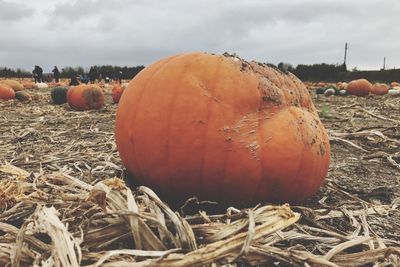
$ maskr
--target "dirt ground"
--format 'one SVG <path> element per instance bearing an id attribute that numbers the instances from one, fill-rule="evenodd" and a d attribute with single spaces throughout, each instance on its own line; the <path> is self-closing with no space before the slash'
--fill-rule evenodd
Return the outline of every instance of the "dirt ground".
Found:
<path id="1" fill-rule="evenodd" d="M 314 102 L 320 112 L 320 116 L 330 136 L 331 148 L 331 162 L 329 173 L 323 186 L 315 196 L 292 209 L 302 212 L 303 220 L 313 219 L 312 210 L 346 210 L 346 204 L 353 203 L 361 208 L 373 205 L 386 205 L 396 207 L 388 214 L 370 218 L 369 223 L 370 230 L 380 237 L 400 241 L 400 213 L 397 207 L 400 203 L 400 98 L 385 96 L 356 97 L 352 96 L 329 96 L 317 95 L 311 91 Z M 124 174 L 114 141 L 114 126 L 116 105 L 112 104 L 110 91 L 106 95 L 106 107 L 100 111 L 78 112 L 71 110 L 67 104 L 57 106 L 50 103 L 49 89 L 26 90 L 33 95 L 34 100 L 29 103 L 14 101 L 0 102 L 0 164 L 9 163 L 30 172 L 38 174 L 45 172 L 61 171 L 93 184 L 98 180 L 114 177 L 123 177 Z M 325 221 L 326 226 L 347 232 L 355 226 L 351 216 L 346 218 L 336 217 Z"/>
<path id="2" fill-rule="evenodd" d="M 315 104 L 319 110 L 321 119 L 330 135 L 331 153 L 331 162 L 327 180 L 332 182 L 344 191 L 369 203 L 385 204 L 398 203 L 400 195 L 400 98 L 395 98 L 388 96 L 372 96 L 364 97 L 346 96 L 342 97 L 334 96 L 326 97 L 322 95 L 312 94 Z M 382 235 L 400 240 L 400 213 L 396 212 L 389 217 L 382 218 L 370 224 L 373 229 Z M 327 205 L 331 208 L 337 208 L 344 204 L 342 195 L 330 194 L 327 189 L 327 182 L 317 194 L 303 205 L 314 208 Z M 325 200 L 322 204 L 321 199 Z"/>

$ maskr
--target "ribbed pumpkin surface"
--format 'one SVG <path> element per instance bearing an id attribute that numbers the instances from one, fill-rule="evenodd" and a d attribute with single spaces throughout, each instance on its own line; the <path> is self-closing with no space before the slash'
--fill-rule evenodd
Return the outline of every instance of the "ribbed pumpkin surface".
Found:
<path id="1" fill-rule="evenodd" d="M 204 53 L 188 53 L 174 56 L 161 60 L 144 69 L 132 80 L 119 101 L 116 120 L 116 142 L 122 160 L 127 169 L 141 182 L 170 197 L 181 200 L 193 196 L 225 203 L 250 203 L 262 201 L 297 201 L 314 194 L 323 181 L 327 173 L 330 157 L 330 149 L 327 135 L 305 86 L 293 74 L 285 74 L 278 70 L 267 65 L 254 62 L 249 63 L 234 57 L 213 55 Z"/>

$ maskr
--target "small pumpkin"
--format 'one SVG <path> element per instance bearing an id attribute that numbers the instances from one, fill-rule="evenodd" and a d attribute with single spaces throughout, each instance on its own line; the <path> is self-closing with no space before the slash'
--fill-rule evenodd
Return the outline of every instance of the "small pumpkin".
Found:
<path id="1" fill-rule="evenodd" d="M 112 89 L 112 95 L 113 103 L 118 103 L 123 92 L 125 88 L 124 86 L 120 85 L 114 85 L 114 87 Z"/>
<path id="2" fill-rule="evenodd" d="M 400 86 L 397 86 L 393 87 L 388 90 L 388 94 L 392 96 L 399 96 L 400 94 Z"/>
<path id="3" fill-rule="evenodd" d="M 192 196 L 224 203 L 256 203 L 266 201 L 282 202 L 286 201 L 297 202 L 314 194 L 322 183 L 327 173 L 330 156 L 330 149 L 328 137 L 305 85 L 291 73 L 285 73 L 269 65 L 252 61 L 248 62 L 233 56 L 202 53 L 185 53 L 165 58 L 149 66 L 136 75 L 122 95 L 117 109 L 115 133 L 117 147 L 122 161 L 129 172 L 141 183 L 148 185 L 175 203 Z"/>
<path id="4" fill-rule="evenodd" d="M 15 91 L 8 85 L 0 82 L 0 100 L 7 100 L 14 99 L 15 97 Z"/>
<path id="5" fill-rule="evenodd" d="M 347 88 L 347 92 L 349 95 L 362 96 L 366 96 L 370 93 L 372 86 L 372 85 L 368 80 L 364 79 L 356 79 L 358 80 L 354 80 L 349 83 Z"/>
<path id="6" fill-rule="evenodd" d="M 102 90 L 99 86 L 91 84 L 90 85 L 84 84 L 80 84 L 80 85 L 72 87 L 68 90 L 67 95 L 67 101 L 71 108 L 80 111 L 94 109 L 100 109 L 104 107 L 104 94 Z"/>
<path id="7" fill-rule="evenodd" d="M 330 87 L 332 88 L 328 88 L 324 91 L 324 95 L 327 96 L 335 95 L 336 91 L 335 88 Z"/>
<path id="8" fill-rule="evenodd" d="M 1 83 L 9 85 L 15 92 L 18 91 L 24 90 L 24 88 L 22 84 L 15 80 L 7 79 L 6 80 L 2 80 L 0 81 Z"/>
<path id="9" fill-rule="evenodd" d="M 316 94 L 324 94 L 324 93 L 327 88 L 323 87 L 320 87 L 316 89 Z"/>
<path id="10" fill-rule="evenodd" d="M 378 95 L 384 95 L 388 93 L 389 89 L 388 85 L 387 85 L 383 83 L 375 83 L 371 88 L 371 94 Z"/>
<path id="11" fill-rule="evenodd" d="M 390 87 L 396 87 L 400 86 L 400 83 L 394 81 L 390 83 Z"/>
<path id="12" fill-rule="evenodd" d="M 67 93 L 69 89 L 68 87 L 56 87 L 51 90 L 51 98 L 53 103 L 58 105 L 63 104 L 67 102 Z"/>
<path id="13" fill-rule="evenodd" d="M 15 94 L 15 99 L 16 99 L 22 102 L 28 102 L 32 101 L 32 96 L 29 94 L 25 92 L 21 91 L 17 91 Z"/>
<path id="14" fill-rule="evenodd" d="M 26 81 L 22 83 L 22 84 L 25 89 L 31 89 L 35 88 L 35 83 L 30 81 Z"/>
<path id="15" fill-rule="evenodd" d="M 49 87 L 47 83 L 41 82 L 43 83 L 36 83 L 35 86 L 36 88 L 41 89 L 45 89 Z"/>
<path id="16" fill-rule="evenodd" d="M 336 87 L 340 90 L 347 90 L 348 84 L 349 83 L 343 82 L 338 82 Z"/>

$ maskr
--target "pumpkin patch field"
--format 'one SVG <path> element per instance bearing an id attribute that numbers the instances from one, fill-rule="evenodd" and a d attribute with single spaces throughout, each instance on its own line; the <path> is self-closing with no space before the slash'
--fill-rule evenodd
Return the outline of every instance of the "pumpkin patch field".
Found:
<path id="1" fill-rule="evenodd" d="M 276 139 L 268 140 L 274 155 L 265 154 L 266 162 L 258 158 L 256 145 L 247 147 L 254 159 L 278 177 L 283 177 L 293 169 L 296 175 L 287 175 L 289 182 L 277 183 L 269 177 L 268 183 L 274 183 L 276 195 L 263 190 L 263 184 L 250 184 L 260 168 L 247 163 L 239 153 L 231 158 L 232 172 L 223 183 L 218 180 L 219 155 L 215 151 L 243 137 L 251 145 L 254 141 L 250 115 L 240 122 L 244 125 L 244 132 L 221 129 L 222 143 L 205 131 L 181 131 L 179 127 L 185 123 L 187 114 L 175 113 L 175 122 L 161 109 L 168 97 L 182 98 L 188 106 L 194 95 L 170 95 L 182 85 L 165 76 L 154 78 L 162 63 L 154 69 L 141 71 L 137 84 L 146 83 L 149 76 L 160 83 L 145 87 L 153 93 L 162 87 L 162 98 L 131 90 L 131 84 L 126 88 L 102 88 L 94 86 L 73 91 L 61 87 L 52 93 L 52 88 L 24 89 L 24 102 L 16 99 L 0 101 L 0 266 L 286 266 L 400 266 L 400 98 L 386 94 L 361 96 L 317 94 L 315 89 L 307 89 L 298 79 L 283 73 L 271 75 L 275 70 L 265 65 L 251 65 L 258 75 L 283 82 L 273 93 L 265 92 L 264 98 L 276 104 L 279 94 L 295 95 L 293 102 L 305 108 L 302 112 L 288 104 L 286 116 L 274 117 L 273 113 L 265 113 L 273 124 L 264 134 L 272 132 Z M 252 104 L 260 100 L 239 90 L 231 97 L 229 89 L 238 85 L 224 80 L 219 82 L 226 86 L 212 103 L 238 103 L 236 111 L 252 112 Z M 200 129 L 217 109 L 217 105 L 199 102 L 192 106 L 193 113 L 199 116 L 194 125 Z M 208 73 L 204 72 L 204 81 L 184 80 L 185 84 L 203 90 L 206 98 L 212 97 L 207 84 Z M 138 93 L 147 104 L 144 111 L 136 112 Z M 189 146 L 195 155 L 196 162 L 185 161 L 189 154 L 180 150 Z M 208 162 L 197 146 L 206 146 L 213 161 Z M 204 172 L 206 177 L 192 182 L 185 177 Z M 172 173 L 180 179 L 160 181 L 165 172 Z M 96 102 L 85 103 L 85 94 L 96 95 Z M 72 105 L 66 101 L 79 93 L 79 101 Z M 174 149 L 180 153 L 165 159 L 161 157 Z M 127 121 L 127 116 L 134 116 L 136 131 Z M 208 127 L 209 133 L 220 122 L 218 117 Z M 233 70 L 223 74 L 233 80 L 237 75 Z M 180 65 L 176 65 L 171 79 L 178 77 Z M 300 139 L 313 138 L 304 148 Z M 176 146 L 163 146 L 166 137 Z M 169 91 L 161 86 L 173 83 L 174 87 Z M 126 169 L 143 174 L 140 179 Z M 186 198 L 173 201 L 175 194 Z M 52 95 L 57 94 L 57 104 L 53 103 Z M 294 92 L 288 84 L 299 86 Z M 186 66 L 185 72 L 197 71 Z M 241 80 L 251 84 L 257 80 Z M 180 161 L 187 162 L 184 166 L 175 163 Z M 202 186 L 199 194 L 192 193 Z M 277 146 L 286 146 L 282 152 Z M 309 183 L 309 176 L 316 180 Z"/>

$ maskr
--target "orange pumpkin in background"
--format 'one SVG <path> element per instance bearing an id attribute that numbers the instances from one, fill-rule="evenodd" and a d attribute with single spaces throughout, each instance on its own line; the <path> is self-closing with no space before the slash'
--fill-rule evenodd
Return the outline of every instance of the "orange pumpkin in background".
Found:
<path id="1" fill-rule="evenodd" d="M 262 63 L 245 61 L 233 56 L 202 53 L 188 53 L 173 56 L 160 60 L 141 71 L 130 83 L 121 97 L 117 111 L 115 133 L 118 150 L 125 167 L 140 182 L 146 184 L 173 201 L 181 201 L 192 196 L 228 204 L 258 203 L 262 201 L 297 202 L 310 196 L 316 192 L 326 176 L 330 159 L 330 147 L 326 131 L 320 120 L 305 85 L 291 73 L 286 73 Z"/>
<path id="2" fill-rule="evenodd" d="M 118 85 L 114 85 L 112 89 L 112 95 L 113 103 L 118 103 L 123 92 L 125 88 L 126 87 L 122 87 L 124 86 L 116 84 Z"/>
<path id="3" fill-rule="evenodd" d="M 92 85 L 80 84 L 82 85 L 75 86 L 70 88 L 67 93 L 67 101 L 72 109 L 80 111 L 94 109 L 100 109 L 104 107 L 104 94 L 101 88 L 96 85 Z"/>
<path id="4" fill-rule="evenodd" d="M 15 98 L 15 92 L 9 85 L 5 84 L 4 84 L 0 82 L 0 100 L 10 100 Z"/>
<path id="5" fill-rule="evenodd" d="M 383 83 L 375 83 L 371 88 L 371 94 L 378 95 L 384 95 L 388 93 L 389 89 L 388 85 L 387 85 Z"/>
<path id="6" fill-rule="evenodd" d="M 348 84 L 349 83 L 344 82 L 340 82 L 336 84 L 336 87 L 340 90 L 347 90 Z"/>
<path id="7" fill-rule="evenodd" d="M 23 82 L 22 83 L 22 84 L 25 90 L 26 89 L 31 89 L 35 88 L 35 83 L 30 81 L 25 81 Z"/>
<path id="8" fill-rule="evenodd" d="M 15 80 L 5 79 L 7 80 L 1 80 L 0 82 L 4 84 L 6 84 L 11 87 L 14 91 L 14 92 L 24 90 L 24 88 L 22 84 Z"/>
<path id="9" fill-rule="evenodd" d="M 366 96 L 370 93 L 372 86 L 372 85 L 368 80 L 364 79 L 358 79 L 350 82 L 347 87 L 347 93 L 350 95 L 362 96 Z"/>
<path id="10" fill-rule="evenodd" d="M 390 87 L 396 87 L 400 86 L 400 83 L 396 82 L 395 83 L 394 81 L 390 83 Z"/>

